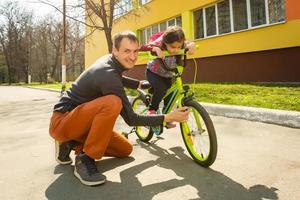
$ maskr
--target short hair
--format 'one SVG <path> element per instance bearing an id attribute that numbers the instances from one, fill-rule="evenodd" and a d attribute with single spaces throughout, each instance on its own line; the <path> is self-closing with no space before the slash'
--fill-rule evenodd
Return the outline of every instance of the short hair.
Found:
<path id="1" fill-rule="evenodd" d="M 114 35 L 113 39 L 113 43 L 114 47 L 118 50 L 120 46 L 120 44 L 123 38 L 128 38 L 130 41 L 139 43 L 139 41 L 135 33 L 131 31 L 125 31 L 118 33 Z"/>

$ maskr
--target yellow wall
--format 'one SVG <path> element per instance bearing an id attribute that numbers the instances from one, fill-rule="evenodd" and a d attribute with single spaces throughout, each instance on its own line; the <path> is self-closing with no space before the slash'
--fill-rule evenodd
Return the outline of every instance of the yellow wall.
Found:
<path id="1" fill-rule="evenodd" d="M 300 46 L 300 19 L 260 28 L 233 33 L 195 41 L 199 46 L 200 48 L 194 57 L 206 57 L 231 54 L 266 50 L 299 46 Z M 192 18 L 192 10 L 218 2 L 213 0 L 204 0 L 200 1 L 192 0 L 152 0 L 138 11 L 134 11 L 115 21 L 113 28 L 114 33 L 124 30 L 131 30 L 135 31 L 180 15 L 182 16 L 182 24 L 188 39 L 193 39 Z M 104 34 L 101 32 L 96 32 L 87 40 L 86 47 L 86 66 L 91 65 L 98 57 L 107 53 L 107 47 Z M 139 64 L 143 63 L 142 59 L 138 63 Z"/>

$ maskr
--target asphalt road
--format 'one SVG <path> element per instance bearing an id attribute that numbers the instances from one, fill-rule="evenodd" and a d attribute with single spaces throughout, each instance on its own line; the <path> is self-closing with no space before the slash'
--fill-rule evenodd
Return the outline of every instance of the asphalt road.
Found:
<path id="1" fill-rule="evenodd" d="M 216 162 L 208 169 L 202 168 L 192 161 L 184 147 L 178 127 L 167 131 L 160 138 L 154 138 L 151 144 L 142 144 L 135 135 L 130 135 L 130 140 L 135 147 L 132 156 L 126 159 L 106 158 L 97 162 L 98 167 L 107 177 L 107 183 L 98 187 L 88 187 L 81 184 L 73 175 L 73 166 L 59 166 L 54 159 L 54 143 L 48 134 L 48 126 L 53 106 L 58 98 L 58 93 L 20 87 L 0 86 L 0 200 L 39 200 L 43 199 L 58 200 L 96 199 L 115 200 L 123 199 L 134 200 L 163 199 L 182 200 L 186 199 L 223 200 L 250 200 L 271 199 L 294 200 L 300 200 L 300 130 L 273 125 L 243 120 L 212 116 L 218 136 L 219 150 Z M 121 131 L 130 129 L 119 119 L 116 129 Z"/>

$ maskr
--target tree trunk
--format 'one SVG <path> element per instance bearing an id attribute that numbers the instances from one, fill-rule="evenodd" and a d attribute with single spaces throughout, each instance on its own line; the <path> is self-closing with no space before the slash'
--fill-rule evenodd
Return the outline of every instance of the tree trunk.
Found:
<path id="1" fill-rule="evenodd" d="M 1 38 L 1 44 L 3 48 L 3 52 L 4 54 L 7 67 L 8 75 L 8 84 L 11 85 L 11 70 L 10 63 L 8 57 L 8 53 L 6 49 L 6 47 L 3 40 Z"/>
<path id="2" fill-rule="evenodd" d="M 107 43 L 108 51 L 110 54 L 112 51 L 113 45 L 111 33 L 111 29 L 107 28 L 109 29 L 105 29 L 105 34 Z"/>

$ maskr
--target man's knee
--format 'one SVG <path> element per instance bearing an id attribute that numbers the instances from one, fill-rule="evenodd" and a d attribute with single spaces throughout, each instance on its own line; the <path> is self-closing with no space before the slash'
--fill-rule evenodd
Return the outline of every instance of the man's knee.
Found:
<path id="1" fill-rule="evenodd" d="M 121 157 L 127 157 L 131 154 L 133 150 L 133 146 L 129 144 L 128 144 L 121 154 L 120 158 Z"/>
<path id="2" fill-rule="evenodd" d="M 121 98 L 115 95 L 109 95 L 101 97 L 99 99 L 104 106 L 106 108 L 110 110 L 110 112 L 119 113 L 120 113 L 120 112 L 122 108 L 122 102 Z"/>

